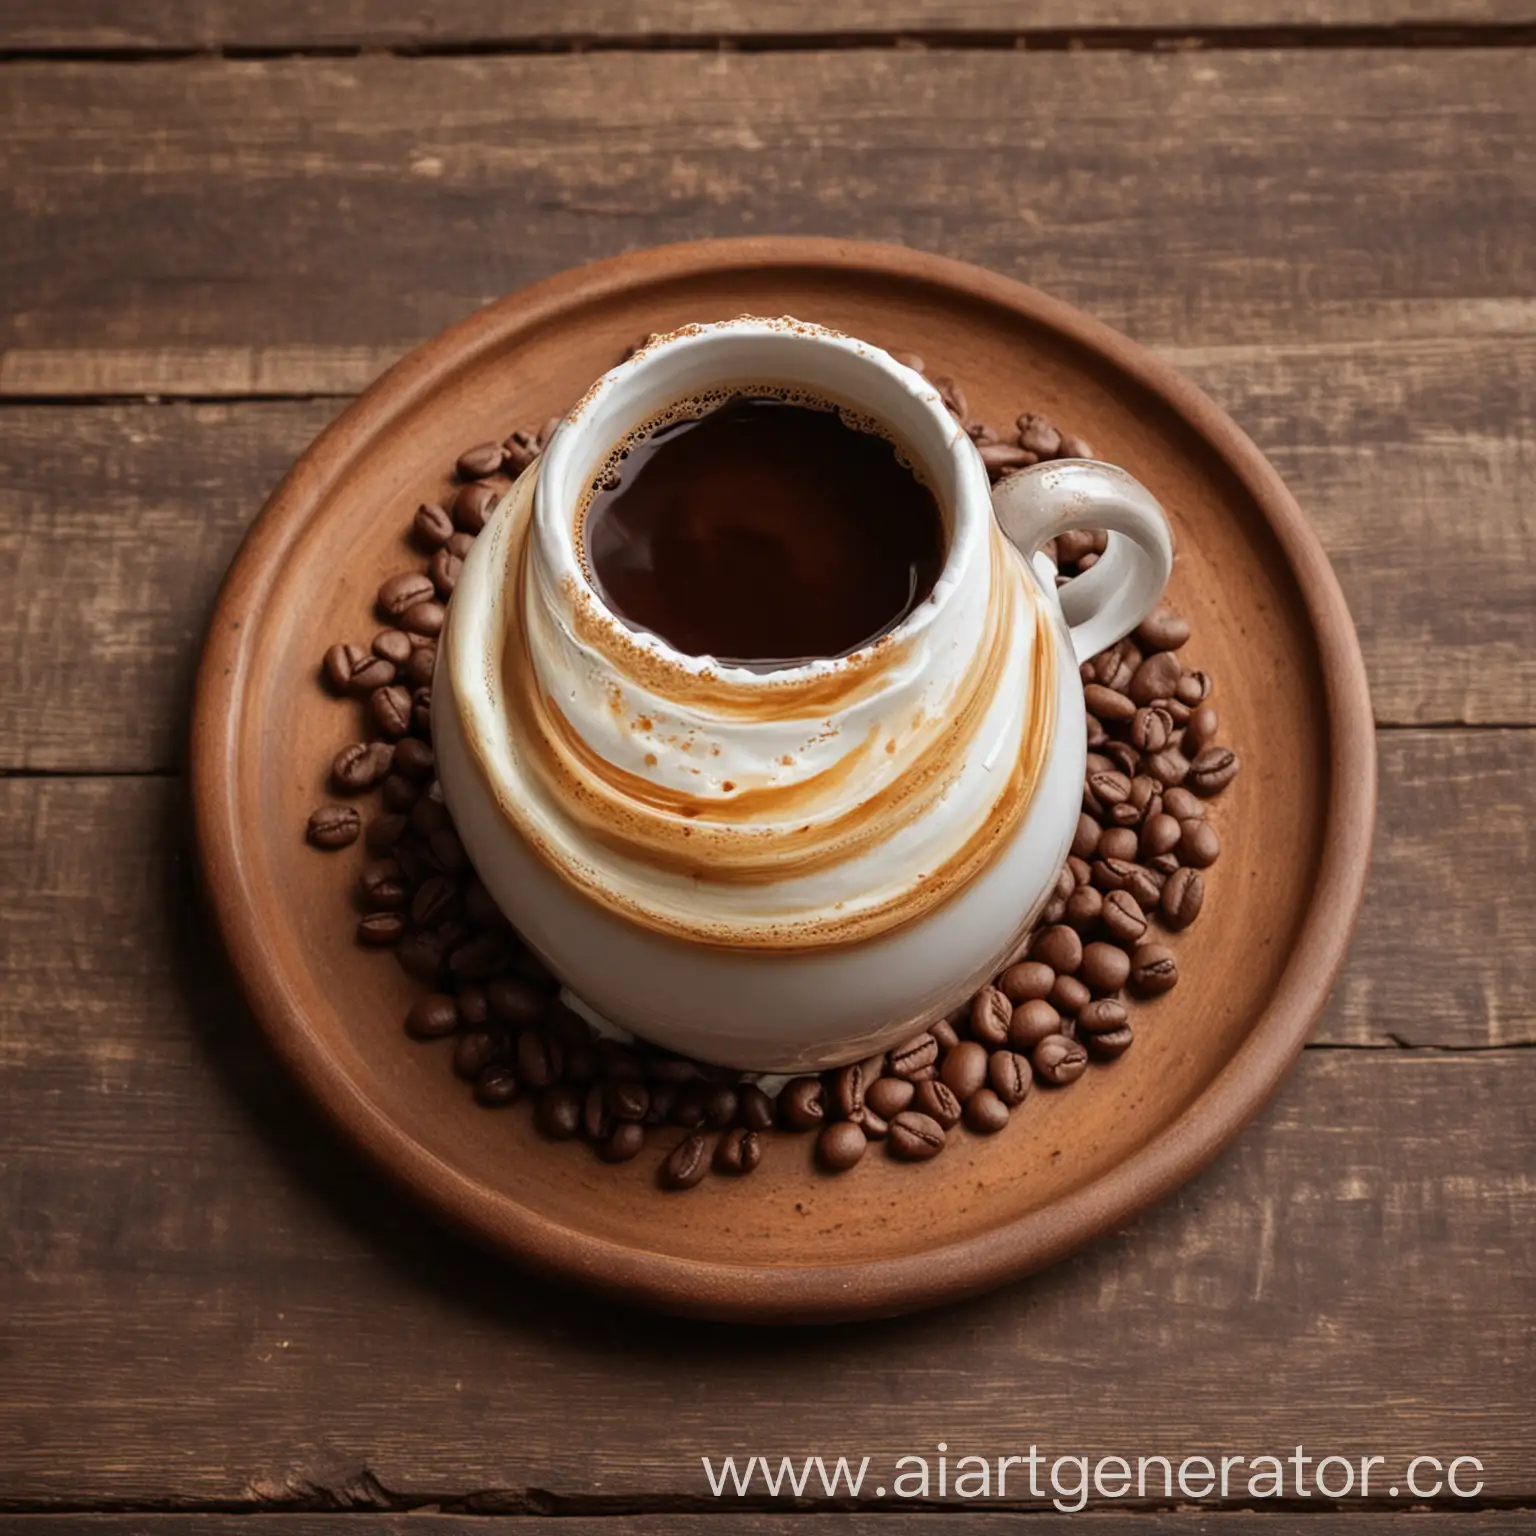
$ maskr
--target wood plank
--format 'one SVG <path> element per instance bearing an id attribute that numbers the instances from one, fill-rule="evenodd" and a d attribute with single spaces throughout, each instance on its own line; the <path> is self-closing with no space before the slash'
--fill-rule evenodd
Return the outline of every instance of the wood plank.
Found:
<path id="1" fill-rule="evenodd" d="M 706 0 L 521 0 L 515 7 L 484 0 L 443 0 L 428 12 L 406 0 L 339 0 L 322 7 L 305 0 L 264 0 L 260 6 L 232 6 L 225 0 L 163 0 L 151 7 L 114 0 L 15 0 L 0 17 L 0 50 L 114 50 L 236 47 L 427 46 L 554 43 L 600 39 L 608 41 L 807 38 L 905 34 L 1002 38 L 1058 30 L 1076 34 L 1112 29 L 1160 30 L 1270 27 L 1483 25 L 1531 20 L 1531 8 L 1520 0 L 1155 0 L 1032 0 L 1026 7 L 1004 0 L 848 0 L 833 10 L 801 0 Z"/>
<path id="2" fill-rule="evenodd" d="M 1253 433 L 1306 507 L 1335 563 L 1361 633 L 1378 719 L 1388 723 L 1536 721 L 1536 659 L 1525 635 L 1536 544 L 1533 427 L 1536 417 L 1536 338 L 1488 337 L 1455 345 L 1427 340 L 1308 349 L 1214 348 L 1186 358 L 1188 370 Z M 19 684 L 0 697 L 0 770 L 145 771 L 171 767 L 180 755 L 186 692 L 208 604 L 247 524 L 289 463 L 340 407 L 339 401 L 296 403 L 12 407 L 0 411 L 0 649 Z"/>
<path id="3" fill-rule="evenodd" d="M 1330 316 L 1353 305 L 1504 303 L 1531 298 L 1519 209 L 1529 197 L 1523 153 L 1536 111 L 1520 49 L 1420 52 L 1334 50 L 1039 54 L 969 50 L 686 54 L 603 52 L 542 57 L 195 60 L 134 65 L 14 64 L 0 73 L 0 182 L 8 238 L 0 250 L 0 350 L 20 349 L 28 373 L 40 352 L 211 353 L 212 375 L 227 375 L 230 349 L 388 352 L 425 337 L 495 295 L 590 258 L 669 240 L 766 231 L 860 235 L 940 249 L 1028 279 L 1152 343 L 1201 347 L 1254 340 L 1328 341 Z"/>
<path id="4" fill-rule="evenodd" d="M 1054 1454 L 1260 1454 L 1304 1444 L 1348 1455 L 1475 1454 L 1489 1467 L 1489 1497 L 1508 1504 L 1536 1498 L 1536 1425 L 1529 1416 L 1536 1196 L 1528 1152 L 1536 1129 L 1536 1051 L 1309 1050 L 1276 1102 L 1212 1169 L 1131 1229 L 1034 1281 L 913 1322 L 762 1333 L 641 1318 L 521 1278 L 415 1215 L 321 1128 L 257 1037 L 206 942 L 179 847 L 184 812 L 174 780 L 131 778 L 0 782 L 0 1174 L 0 1360 L 0 1499 L 29 1508 L 116 1506 L 329 1507 L 468 1499 L 475 1511 L 535 1514 L 597 1497 L 606 1509 L 709 1502 L 698 1457 L 758 1452 L 872 1455 L 879 1464 L 938 1439 L 993 1455 L 1037 1442 Z M 1422 877 L 1405 893 L 1382 871 L 1376 900 L 1421 913 L 1390 959 L 1397 971 L 1435 955 L 1424 997 L 1482 960 L 1451 951 Z M 1425 753 L 1487 753 L 1492 732 L 1419 736 Z M 1531 975 L 1528 932 L 1500 937 L 1526 957 L 1509 975 Z M 1458 777 L 1423 764 L 1424 782 Z"/>
<path id="5" fill-rule="evenodd" d="M 88 1536 L 344 1536 L 348 1530 L 363 1529 L 372 1536 L 548 1536 L 551 1521 L 545 1516 L 490 1517 L 415 1510 L 408 1513 L 374 1513 L 350 1521 L 326 1514 L 0 1514 L 0 1536 L 48 1536 L 66 1530 Z M 964 1536 L 1069 1536 L 1085 1532 L 1095 1536 L 1253 1536 L 1255 1516 L 1242 1512 L 1148 1512 L 1100 1514 L 1090 1511 L 1083 1514 L 966 1512 L 963 1525 L 950 1514 L 944 1527 Z M 931 1514 L 815 1513 L 732 1513 L 729 1530 L 748 1536 L 929 1536 L 933 1529 Z M 720 1515 L 567 1516 L 559 1522 L 560 1536 L 717 1536 Z M 1515 1509 L 1441 1512 L 1435 1529 L 1472 1536 L 1525 1536 L 1536 1527 L 1536 1516 Z M 1329 1511 L 1327 1530 L 1349 1536 L 1394 1536 L 1402 1530 L 1403 1515 L 1381 1511 Z M 1267 1513 L 1262 1526 L 1265 1536 L 1313 1536 L 1319 1525 L 1315 1513 Z"/>

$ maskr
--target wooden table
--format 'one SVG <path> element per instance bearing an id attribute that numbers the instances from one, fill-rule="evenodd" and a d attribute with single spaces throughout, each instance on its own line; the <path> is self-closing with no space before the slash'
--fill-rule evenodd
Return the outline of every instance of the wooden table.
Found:
<path id="1" fill-rule="evenodd" d="M 1536 10 L 1522 0 L 851 0 L 271 1 L 266 4 L 14 0 L 0 11 L 0 637 L 9 681 L 0 700 L 0 1510 L 6 1532 L 471 1532 L 558 1527 L 582 1535 L 715 1530 L 723 1506 L 762 1536 L 807 1522 L 707 1492 L 700 1456 L 917 1453 L 1208 1454 L 1478 1455 L 1485 1488 L 1412 1529 L 1536 1530 L 1536 1244 L 1536 892 L 1530 875 L 1535 808 L 1536 294 L 1532 281 Z M 580 261 L 666 240 L 768 231 L 895 239 L 989 265 L 1078 303 L 1158 350 L 1230 409 L 1286 476 L 1329 548 L 1359 624 L 1380 726 L 1381 801 L 1373 884 L 1347 971 L 1298 1068 L 1272 1107 L 1211 1170 L 1138 1224 L 1054 1271 L 970 1305 L 886 1325 L 770 1333 L 683 1324 L 590 1304 L 509 1272 L 409 1211 L 298 1102 L 234 996 L 194 899 L 180 767 L 189 675 L 214 587 L 267 490 L 346 398 L 403 350 L 492 296 Z M 818 1514 L 817 1532 L 1068 1529 L 1067 1518 L 1019 1495 L 929 1515 Z M 1071 1529 L 1249 1531 L 1255 1516 L 1158 1494 L 1096 1506 Z M 1330 1512 L 1318 1497 L 1270 1513 L 1264 1531 L 1385 1530 L 1408 1496 Z"/>

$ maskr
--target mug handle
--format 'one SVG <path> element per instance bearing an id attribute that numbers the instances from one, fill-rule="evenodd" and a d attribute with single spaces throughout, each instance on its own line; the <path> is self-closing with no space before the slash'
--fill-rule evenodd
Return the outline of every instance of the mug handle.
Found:
<path id="1" fill-rule="evenodd" d="M 1004 478 L 992 490 L 992 506 L 1001 530 L 1032 564 L 1036 553 L 1049 539 L 1071 530 L 1105 529 L 1110 533 L 1105 551 L 1089 570 L 1057 590 L 1078 663 L 1105 649 L 1133 630 L 1156 606 L 1171 574 L 1173 559 L 1171 533 L 1162 507 L 1145 487 L 1119 467 L 1087 459 L 1064 459 L 1029 467 Z"/>

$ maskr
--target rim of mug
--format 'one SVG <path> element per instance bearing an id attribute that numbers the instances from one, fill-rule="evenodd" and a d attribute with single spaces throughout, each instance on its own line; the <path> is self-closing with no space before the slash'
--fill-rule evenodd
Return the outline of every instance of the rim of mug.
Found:
<path id="1" fill-rule="evenodd" d="M 782 687 L 856 667 L 876 649 L 897 646 L 920 636 L 933 622 L 969 561 L 984 553 L 992 500 L 986 470 L 963 425 L 950 413 L 933 383 L 879 346 L 819 324 L 787 316 L 773 318 L 743 315 L 730 320 L 692 323 L 650 339 L 626 359 L 600 376 L 561 422 L 541 454 L 530 535 L 562 585 L 571 581 L 601 621 L 626 643 L 640 646 L 660 664 L 696 676 L 707 672 L 735 685 Z M 947 517 L 945 558 L 931 592 L 896 624 L 844 654 L 762 671 L 679 650 L 657 633 L 628 625 L 609 605 L 592 580 L 576 550 L 576 513 L 581 491 L 573 484 L 578 430 L 595 407 L 634 382 L 666 356 L 716 345 L 740 335 L 773 336 L 842 350 L 896 383 L 925 412 L 953 476 L 954 492 L 947 510 L 938 488 L 931 487 Z M 837 392 L 827 387 L 827 396 L 884 422 L 885 416 L 853 399 L 838 400 Z M 890 428 L 894 439 L 920 454 L 928 469 L 928 449 Z M 631 431 L 657 409 L 642 410 L 622 431 Z M 559 514 L 546 514 L 550 498 L 560 495 Z"/>

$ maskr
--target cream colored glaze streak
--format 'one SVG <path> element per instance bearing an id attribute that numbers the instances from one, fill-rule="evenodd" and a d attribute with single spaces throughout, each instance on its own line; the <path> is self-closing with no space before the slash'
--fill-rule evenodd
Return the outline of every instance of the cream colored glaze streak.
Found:
<path id="1" fill-rule="evenodd" d="M 818 771 L 779 783 L 723 785 L 699 768 L 701 791 L 691 795 L 617 765 L 593 750 L 537 682 L 526 621 L 531 497 L 519 496 L 505 507 L 509 580 L 501 598 L 501 692 L 510 749 L 526 778 L 521 794 L 497 790 L 502 813 L 547 864 L 592 900 L 645 928 L 698 943 L 760 951 L 803 951 L 862 942 L 920 919 L 969 882 L 1005 842 L 1030 805 L 1053 739 L 1056 715 L 1056 622 L 1013 547 L 992 527 L 984 637 L 950 698 L 898 720 L 881 719 Z M 1009 767 L 984 813 L 969 826 L 957 826 L 944 854 L 898 889 L 872 890 L 863 901 L 821 901 L 814 895 L 815 877 L 848 865 L 938 811 L 976 753 L 984 719 L 996 739 L 1000 689 L 1013 648 L 1028 646 L 1028 705 L 1013 732 Z M 876 689 L 896 647 L 869 647 L 867 667 L 793 687 L 753 689 L 749 697 L 716 679 L 737 720 L 803 721 L 813 740 L 832 701 Z M 717 709 L 724 703 L 696 674 L 682 676 L 706 690 L 666 704 Z M 473 730 L 468 741 L 486 783 L 497 783 Z M 627 708 L 621 688 L 610 703 L 616 716 Z M 653 721 L 640 716 L 631 726 L 643 738 Z M 602 640 L 612 643 L 614 624 L 601 624 Z M 675 738 L 657 750 L 686 751 Z M 579 639 L 597 640 L 578 623 Z M 662 680 L 647 668 L 653 690 Z"/>

